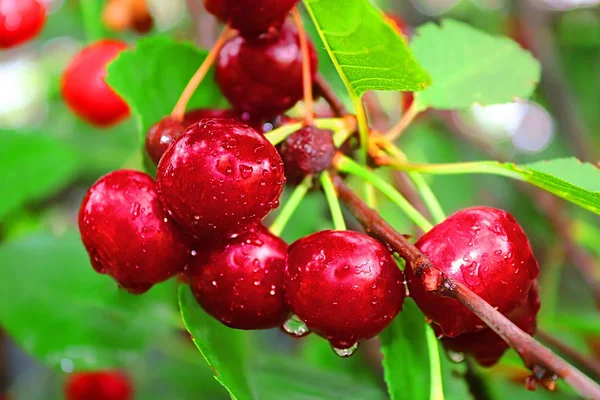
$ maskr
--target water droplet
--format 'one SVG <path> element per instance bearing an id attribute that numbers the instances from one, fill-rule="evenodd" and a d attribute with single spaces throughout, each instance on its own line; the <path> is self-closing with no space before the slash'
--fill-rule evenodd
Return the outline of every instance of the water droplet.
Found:
<path id="1" fill-rule="evenodd" d="M 283 325 L 282 327 L 285 332 L 293 336 L 297 337 L 301 337 L 306 335 L 311 332 L 304 322 L 299 319 L 296 315 L 292 315 Z"/>
<path id="2" fill-rule="evenodd" d="M 355 342 L 351 347 L 343 349 L 335 348 L 337 347 L 332 346 L 334 353 L 340 357 L 346 358 L 351 356 L 355 353 L 358 348 L 359 344 L 358 342 Z"/>
<path id="3" fill-rule="evenodd" d="M 130 212 L 133 217 L 137 217 L 139 215 L 141 206 L 140 203 L 134 202 L 131 207 Z"/>
<path id="4" fill-rule="evenodd" d="M 465 356 L 463 352 L 448 351 L 448 355 L 451 360 L 452 361 L 456 363 L 460 363 L 464 361 L 465 360 Z"/>
<path id="5" fill-rule="evenodd" d="M 251 177 L 252 175 L 253 169 L 251 166 L 245 165 L 241 164 L 243 165 L 239 165 L 239 170 L 241 175 L 243 179 L 247 179 Z"/>
<path id="6" fill-rule="evenodd" d="M 212 285 L 216 287 L 217 286 L 217 282 L 213 280 L 212 283 Z"/>

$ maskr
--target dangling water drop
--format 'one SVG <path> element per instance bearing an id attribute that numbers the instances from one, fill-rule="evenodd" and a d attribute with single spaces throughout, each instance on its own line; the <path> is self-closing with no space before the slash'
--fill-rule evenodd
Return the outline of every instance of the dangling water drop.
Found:
<path id="1" fill-rule="evenodd" d="M 307 335 L 310 331 L 306 324 L 302 321 L 295 315 L 292 315 L 282 326 L 284 331 L 292 336 L 297 337 L 301 337 Z"/>
<path id="2" fill-rule="evenodd" d="M 359 342 L 355 342 L 351 347 L 342 349 L 332 346 L 334 353 L 340 357 L 345 358 L 352 356 L 357 350 L 359 346 Z"/>
<path id="3" fill-rule="evenodd" d="M 461 352 L 449 351 L 448 350 L 448 355 L 452 362 L 453 361 L 455 363 L 462 363 L 465 359 L 465 354 Z"/>

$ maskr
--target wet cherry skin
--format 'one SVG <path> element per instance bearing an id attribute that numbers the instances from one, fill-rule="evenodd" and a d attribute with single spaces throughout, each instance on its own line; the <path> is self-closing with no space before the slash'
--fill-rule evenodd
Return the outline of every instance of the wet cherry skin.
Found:
<path id="1" fill-rule="evenodd" d="M 523 301 L 539 271 L 539 266 L 533 255 L 528 239 L 521 227 L 511 215 L 505 211 L 489 207 L 471 207 L 459 211 L 452 215 L 421 237 L 415 244 L 431 261 L 445 273 L 468 287 L 503 314 L 507 314 Z M 419 307 L 432 322 L 438 325 L 443 334 L 450 337 L 455 337 L 463 333 L 479 331 L 485 328 L 485 324 L 470 311 L 456 300 L 439 296 L 425 291 L 419 278 L 417 278 L 411 268 L 407 268 L 407 281 L 409 292 Z"/>
<path id="2" fill-rule="evenodd" d="M 299 130 L 286 138 L 278 148 L 284 164 L 287 181 L 298 182 L 306 175 L 323 171 L 330 168 L 336 149 L 333 140 L 333 136 L 331 131 L 319 129 L 311 126 L 307 126 Z"/>
<path id="3" fill-rule="evenodd" d="M 119 371 L 98 371 L 96 372 L 83 372 L 70 374 L 65 384 L 64 391 L 66 400 L 133 400 L 133 387 L 128 377 L 123 373 Z"/>
<path id="4" fill-rule="evenodd" d="M 482 366 L 491 366 L 497 363 L 504 353 L 509 347 L 507 343 L 491 329 L 487 328 L 481 331 L 459 335 L 455 338 L 442 337 L 442 342 L 445 348 L 452 351 L 471 355 Z M 538 293 L 537 284 L 534 282 L 526 299 L 506 316 L 521 329 L 532 336 L 536 330 L 537 314 L 540 308 L 540 302 Z"/>
<path id="5" fill-rule="evenodd" d="M 298 0 L 204 0 L 204 4 L 207 11 L 219 18 L 223 23 L 227 23 L 233 28 L 239 30 L 242 35 L 247 36 L 257 36 L 279 27 Z"/>
<path id="6" fill-rule="evenodd" d="M 298 33 L 293 25 L 286 24 L 282 28 L 281 34 L 274 37 L 251 38 L 247 39 L 239 36 L 226 43 L 217 57 L 215 77 L 222 92 L 235 108 L 248 113 L 256 117 L 273 117 L 291 108 L 302 96 L 302 57 Z M 314 77 L 317 69 L 317 58 L 313 46 L 309 43 L 309 49 L 311 56 L 311 70 Z"/>
<path id="7" fill-rule="evenodd" d="M 21 44 L 32 39 L 38 35 L 43 28 L 46 18 L 46 9 L 43 2 L 39 0 L 0 0 L 0 49 L 7 49 Z"/>
<path id="8" fill-rule="evenodd" d="M 126 49 L 126 44 L 120 41 L 103 39 L 88 46 L 78 53 L 72 60 L 63 74 L 61 84 L 61 90 L 63 98 L 72 111 L 87 122 L 100 127 L 105 127 L 113 125 L 130 115 L 128 105 L 105 82 L 107 64 L 116 58 L 120 52 Z"/>
<path id="9" fill-rule="evenodd" d="M 146 135 L 145 144 L 145 148 L 148 154 L 155 164 L 159 163 L 160 159 L 172 141 L 178 137 L 188 126 L 199 121 L 204 118 L 232 118 L 240 120 L 254 128 L 260 133 L 262 133 L 263 122 L 251 118 L 249 114 L 245 113 L 241 113 L 232 109 L 196 109 L 185 114 L 183 121 L 179 121 L 171 116 L 166 116 L 150 127 Z"/>
<path id="10" fill-rule="evenodd" d="M 146 173 L 130 170 L 118 170 L 103 176 L 89 189 L 80 208 L 78 222 L 83 243 L 90 256 L 91 264 L 97 272 L 110 275 L 124 288 L 132 293 L 137 294 L 145 292 L 153 285 L 183 271 L 189 261 L 191 249 L 190 240 L 172 221 L 164 211 L 157 194 L 155 182 Z"/>
<path id="11" fill-rule="evenodd" d="M 401 310 L 405 294 L 404 277 L 390 253 L 383 245 L 374 239 L 358 232 L 329 230 L 317 232 L 296 241 L 289 247 L 285 286 L 287 299 L 293 311 L 312 331 L 325 338 L 337 349 L 346 349 L 352 347 L 356 342 L 374 337 L 384 329 Z"/>
<path id="12" fill-rule="evenodd" d="M 278 327 L 289 317 L 290 311 L 285 299 L 283 288 L 288 245 L 284 241 L 270 233 L 261 223 L 236 236 L 223 241 L 209 249 L 198 253 L 186 274 L 195 297 L 205 311 L 229 327 L 239 329 L 264 329 Z"/>
<path id="13" fill-rule="evenodd" d="M 158 165 L 157 180 L 159 195 L 166 209 L 186 231 L 198 237 L 219 236 L 224 237 L 228 234 L 239 233 L 258 222 L 270 211 L 279 205 L 279 197 L 285 181 L 282 160 L 273 145 L 263 136 L 250 127 L 234 119 L 203 119 L 190 127 L 169 146 Z"/>

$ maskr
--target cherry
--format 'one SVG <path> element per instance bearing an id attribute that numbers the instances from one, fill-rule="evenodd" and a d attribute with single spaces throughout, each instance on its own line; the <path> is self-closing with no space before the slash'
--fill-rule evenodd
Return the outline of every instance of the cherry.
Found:
<path id="1" fill-rule="evenodd" d="M 183 270 L 189 260 L 190 251 L 189 240 L 168 217 L 162 208 L 156 189 L 155 183 L 150 176 L 141 172 L 129 170 L 119 170 L 108 174 L 99 179 L 88 191 L 79 210 L 79 227 L 83 243 L 89 254 L 92 265 L 97 272 L 110 275 L 124 288 L 132 293 L 137 294 L 145 292 L 154 284 L 165 280 Z"/>
<path id="2" fill-rule="evenodd" d="M 250 38 L 236 37 L 225 44 L 217 57 L 215 77 L 222 92 L 234 107 L 257 117 L 272 117 L 291 108 L 303 96 L 302 83 L 302 55 L 300 47 L 298 32 L 293 25 L 285 24 L 279 36 L 271 37 Z M 311 69 L 314 76 L 317 69 L 317 56 L 311 43 L 309 47 L 311 58 Z"/>
<path id="3" fill-rule="evenodd" d="M 539 267 L 534 257 L 527 237 L 520 226 L 510 214 L 498 209 L 487 207 L 471 207 L 459 211 L 437 225 L 418 240 L 415 245 L 438 267 L 446 274 L 463 283 L 503 314 L 507 314 L 523 301 L 533 281 L 539 273 Z M 425 291 L 420 279 L 416 277 L 411 268 L 407 268 L 407 281 L 410 295 L 427 317 L 437 324 L 444 335 L 454 337 L 460 334 L 484 329 L 485 325 L 477 316 L 455 299 L 445 298 Z"/>
<path id="4" fill-rule="evenodd" d="M 72 373 L 68 378 L 65 384 L 64 391 L 66 400 L 129 400 L 133 399 L 133 389 L 129 378 L 123 373 L 119 371 L 98 371 L 96 372 L 90 372 Z"/>
<path id="5" fill-rule="evenodd" d="M 305 176 L 313 173 L 317 173 L 330 168 L 336 149 L 333 140 L 333 136 L 331 132 L 326 130 L 318 129 L 312 126 L 308 126 L 299 130 L 286 138 L 279 147 L 280 154 L 284 163 L 285 173 L 288 181 L 298 182 Z"/>
<path id="6" fill-rule="evenodd" d="M 127 105 L 105 82 L 107 64 L 116 58 L 118 54 L 126 48 L 126 44 L 120 41 L 103 39 L 85 48 L 73 58 L 62 76 L 61 89 L 64 100 L 74 113 L 91 124 L 102 127 L 113 125 L 125 118 L 129 115 L 129 109 Z"/>
<path id="7" fill-rule="evenodd" d="M 468 333 L 460 335 L 455 338 L 442 338 L 443 345 L 448 350 L 460 353 L 472 355 L 479 364 L 485 366 L 491 366 L 497 363 L 504 353 L 509 347 L 507 343 L 491 329 L 488 328 L 478 332 Z M 536 317 L 540 308 L 540 304 L 537 286 L 534 282 L 526 299 L 511 312 L 507 316 L 511 321 L 528 334 L 533 335 L 536 330 Z"/>
<path id="8" fill-rule="evenodd" d="M 203 119 L 199 123 L 193 124 L 169 146 L 158 165 L 157 178 L 159 194 L 164 206 L 178 223 L 190 233 L 198 237 L 213 235 L 223 236 L 230 233 L 239 233 L 258 222 L 270 211 L 279 205 L 278 199 L 284 184 L 283 162 L 273 145 L 263 136 L 250 127 L 233 119 Z"/>
<path id="9" fill-rule="evenodd" d="M 337 349 L 346 349 L 354 347 L 358 341 L 374 337 L 388 325 L 401 309 L 405 295 L 404 277 L 390 253 L 382 244 L 370 237 L 360 233 L 349 231 L 330 231 L 316 232 L 293 243 L 288 252 L 288 267 L 286 275 L 286 297 L 293 311 L 311 330 L 324 337 Z"/>
<path id="10" fill-rule="evenodd" d="M 42 29 L 44 25 L 46 17 L 46 9 L 43 2 L 36 0 L 0 0 L 0 49 L 4 49 L 14 47 L 32 39 L 38 35 Z"/>
<path id="11" fill-rule="evenodd" d="M 279 238 L 270 233 L 263 225 L 259 224 L 241 234 L 215 245 L 210 250 L 197 254 L 187 274 L 195 297 L 204 310 L 229 327 L 239 329 L 264 329 L 278 327 L 286 320 L 290 313 L 283 290 L 284 277 L 288 245 Z"/>
<path id="12" fill-rule="evenodd" d="M 237 0 L 204 0 L 204 5 L 208 12 L 214 15 L 223 22 L 228 24 L 233 28 L 238 30 L 245 36 L 257 36 L 280 26 L 283 22 L 290 11 L 299 0 L 247 0 L 243 1 Z"/>
<path id="13" fill-rule="evenodd" d="M 160 159 L 171 142 L 175 139 L 190 125 L 199 121 L 204 118 L 235 118 L 246 123 L 258 131 L 262 133 L 262 129 L 263 123 L 253 119 L 247 114 L 241 114 L 235 110 L 227 109 L 196 109 L 185 114 L 183 121 L 179 121 L 171 116 L 167 116 L 151 126 L 147 133 L 145 141 L 145 148 L 148 154 L 155 164 L 159 163 Z"/>

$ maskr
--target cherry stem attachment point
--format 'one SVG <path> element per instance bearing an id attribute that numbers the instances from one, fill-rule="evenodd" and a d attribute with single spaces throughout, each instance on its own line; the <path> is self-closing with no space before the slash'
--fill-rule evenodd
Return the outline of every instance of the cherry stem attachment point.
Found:
<path id="1" fill-rule="evenodd" d="M 329 172 L 324 170 L 320 175 L 320 181 L 327 201 L 329 206 L 335 230 L 346 230 L 346 226 L 344 218 L 337 194 L 335 189 Z"/>
<path id="2" fill-rule="evenodd" d="M 299 39 L 302 56 L 302 70 L 303 92 L 305 107 L 305 121 L 307 125 L 312 125 L 314 116 L 313 115 L 313 94 L 312 92 L 313 86 L 311 70 L 311 60 L 307 35 L 305 31 L 300 13 L 297 6 L 292 11 L 292 18 L 298 30 Z"/>
<path id="3" fill-rule="evenodd" d="M 227 25 L 222 32 L 206 57 L 198 69 L 192 77 L 184 89 L 173 110 L 170 116 L 181 122 L 184 117 L 186 108 L 189 101 L 200 84 L 214 63 L 218 54 L 226 42 L 236 34 L 238 33 Z"/>
<path id="4" fill-rule="evenodd" d="M 424 107 L 420 105 L 418 101 L 415 100 L 408 109 L 402 116 L 400 120 L 385 134 L 385 138 L 391 141 L 396 140 L 421 112 L 424 111 Z"/>
<path id="5" fill-rule="evenodd" d="M 423 281 L 424 286 L 428 291 L 456 299 L 472 311 L 484 322 L 518 352 L 527 367 L 533 370 L 545 370 L 542 378 L 556 375 L 560 377 L 583 397 L 593 399 L 600 398 L 600 386 L 576 368 L 568 363 L 520 329 L 513 323 L 463 284 L 445 275 L 418 249 L 401 234 L 395 230 L 374 210 L 370 208 L 346 185 L 342 179 L 336 176 L 332 179 L 339 197 L 348 209 L 370 234 L 389 244 L 407 262 L 407 268 L 423 272 L 420 276 L 427 276 Z"/>
<path id="6" fill-rule="evenodd" d="M 312 186 L 312 175 L 307 175 L 300 184 L 296 187 L 279 212 L 269 229 L 271 233 L 277 236 L 280 236 L 294 212 L 298 207 L 305 196 Z"/>

